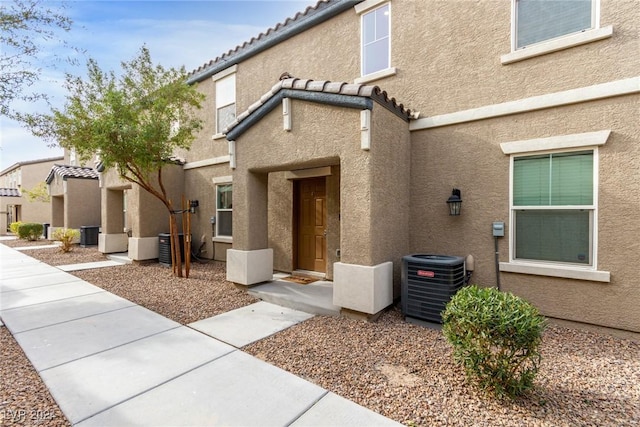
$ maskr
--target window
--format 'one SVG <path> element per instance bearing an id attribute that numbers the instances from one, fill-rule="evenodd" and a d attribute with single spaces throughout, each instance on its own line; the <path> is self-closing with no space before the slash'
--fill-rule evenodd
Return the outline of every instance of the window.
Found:
<path id="1" fill-rule="evenodd" d="M 362 15 L 362 76 L 367 75 L 390 68 L 390 6 L 388 3 Z"/>
<path id="2" fill-rule="evenodd" d="M 220 184 L 216 186 L 216 237 L 232 237 L 232 184 Z"/>
<path id="3" fill-rule="evenodd" d="M 596 0 L 515 0 L 515 50 L 526 46 L 589 29 L 595 28 L 595 20 Z"/>
<path id="4" fill-rule="evenodd" d="M 224 131 L 226 127 L 234 121 L 236 116 L 236 83 L 235 74 L 231 74 L 216 81 L 215 89 L 216 93 L 216 131 L 219 135 Z"/>
<path id="5" fill-rule="evenodd" d="M 594 189 L 594 150 L 588 150 L 517 157 L 513 157 L 512 210 L 513 258 L 517 260 L 547 261 L 590 266 L 594 265 L 593 254 L 594 219 L 595 204 Z"/>

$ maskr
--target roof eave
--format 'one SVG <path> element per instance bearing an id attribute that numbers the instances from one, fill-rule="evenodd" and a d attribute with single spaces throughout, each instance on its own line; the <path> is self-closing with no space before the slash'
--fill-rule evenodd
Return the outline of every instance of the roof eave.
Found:
<path id="1" fill-rule="evenodd" d="M 209 67 L 195 73 L 187 79 L 187 84 L 193 84 L 202 81 L 227 68 L 237 64 L 272 47 L 329 19 L 349 9 L 364 0 L 345 0 L 340 2 L 330 3 L 319 3 L 317 8 L 309 10 L 306 14 L 287 24 L 272 33 L 254 41 L 244 47 L 240 47 L 237 52 L 224 57 L 217 61 Z"/>

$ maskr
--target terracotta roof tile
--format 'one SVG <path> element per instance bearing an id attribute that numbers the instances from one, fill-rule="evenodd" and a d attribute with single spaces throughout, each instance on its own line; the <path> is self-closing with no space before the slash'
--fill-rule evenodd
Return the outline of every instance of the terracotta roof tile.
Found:
<path id="1" fill-rule="evenodd" d="M 19 197 L 21 196 L 20 191 L 18 188 L 0 188 L 0 197 Z"/>
<path id="2" fill-rule="evenodd" d="M 386 91 L 381 90 L 378 86 L 365 85 L 361 84 L 351 84 L 343 82 L 336 82 L 306 79 L 300 79 L 292 77 L 288 77 L 281 80 L 277 83 L 257 101 L 249 106 L 248 109 L 238 115 L 234 121 L 223 132 L 227 133 L 243 121 L 259 108 L 266 103 L 278 93 L 282 89 L 306 91 L 311 92 L 319 92 L 351 96 L 365 97 L 372 99 L 401 116 L 407 119 L 414 118 L 413 112 L 397 102 L 395 98 L 390 98 Z M 283 72 L 283 76 L 288 75 Z"/>
<path id="3" fill-rule="evenodd" d="M 56 174 L 61 177 L 65 180 L 69 178 L 86 179 L 99 179 L 99 174 L 95 169 L 88 167 L 55 164 L 50 171 L 48 175 L 46 181 L 49 185 L 53 179 Z"/>
<path id="4" fill-rule="evenodd" d="M 343 82 L 328 82 L 325 86 L 324 90 L 328 93 L 341 93 L 342 88 L 347 84 Z"/>

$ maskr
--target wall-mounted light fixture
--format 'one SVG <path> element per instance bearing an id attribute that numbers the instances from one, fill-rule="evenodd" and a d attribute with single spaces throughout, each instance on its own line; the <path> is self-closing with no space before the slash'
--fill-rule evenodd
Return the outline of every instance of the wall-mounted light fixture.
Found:
<path id="1" fill-rule="evenodd" d="M 199 205 L 199 201 L 197 200 L 191 200 L 189 203 L 189 207 L 190 213 L 194 214 L 196 209 Z"/>
<path id="2" fill-rule="evenodd" d="M 446 203 L 448 204 L 449 210 L 449 215 L 456 216 L 460 215 L 462 199 L 461 198 L 461 190 L 454 188 L 451 195 L 448 199 Z"/>

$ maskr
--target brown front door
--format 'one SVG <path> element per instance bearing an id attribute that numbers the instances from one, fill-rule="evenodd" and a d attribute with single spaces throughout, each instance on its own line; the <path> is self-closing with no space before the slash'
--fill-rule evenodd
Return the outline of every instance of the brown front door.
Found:
<path id="1" fill-rule="evenodd" d="M 325 177 L 302 180 L 298 182 L 297 193 L 297 212 L 298 216 L 297 237 L 297 269 L 314 271 L 324 273 L 326 269 L 326 224 L 327 210 Z"/>

